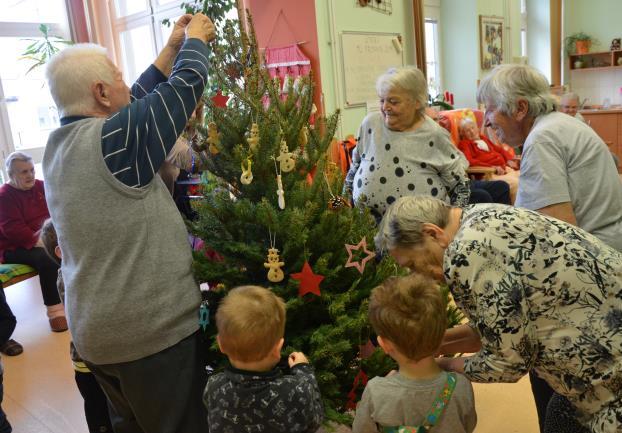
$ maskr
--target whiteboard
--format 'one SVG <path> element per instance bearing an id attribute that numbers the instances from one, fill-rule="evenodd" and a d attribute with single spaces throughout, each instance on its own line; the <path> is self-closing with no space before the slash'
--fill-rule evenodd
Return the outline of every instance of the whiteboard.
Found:
<path id="1" fill-rule="evenodd" d="M 375 84 L 378 77 L 391 67 L 404 66 L 401 44 L 394 44 L 393 40 L 400 36 L 396 33 L 348 32 L 342 32 L 341 37 L 345 107 L 365 105 L 367 101 L 377 99 Z"/>

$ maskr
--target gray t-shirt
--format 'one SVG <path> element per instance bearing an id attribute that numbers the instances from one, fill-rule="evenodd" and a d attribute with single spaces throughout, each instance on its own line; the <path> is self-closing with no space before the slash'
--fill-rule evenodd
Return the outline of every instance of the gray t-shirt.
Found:
<path id="1" fill-rule="evenodd" d="M 524 144 L 523 149 L 516 206 L 536 210 L 555 204 L 567 202 L 571 203 L 576 217 L 578 226 L 622 252 L 622 185 L 610 153 L 605 144 L 589 126 L 570 116 L 558 112 L 554 112 L 537 118 Z"/>
<path id="2" fill-rule="evenodd" d="M 443 388 L 447 379 L 447 373 L 441 372 L 436 378 L 427 380 L 419 380 L 408 378 L 399 373 L 386 377 L 376 377 L 369 381 L 357 406 L 352 433 L 376 433 L 380 431 L 378 426 L 417 426 L 423 424 L 425 417 L 432 407 L 434 401 Z M 472 385 L 464 376 L 457 374 L 457 383 L 450 400 L 434 430 L 441 432 L 464 433 L 472 432 L 475 428 L 477 422 Z"/>
<path id="3" fill-rule="evenodd" d="M 379 216 L 383 215 L 387 207 L 398 198 L 411 195 L 428 195 L 458 206 L 468 205 L 470 193 L 464 157 L 453 144 L 447 132 L 426 115 L 423 123 L 417 130 L 401 132 L 389 130 L 385 125 L 381 113 L 372 113 L 365 118 L 360 127 L 358 143 L 353 152 L 352 165 L 346 177 L 345 188 L 351 190 L 355 204 L 363 203 Z"/>

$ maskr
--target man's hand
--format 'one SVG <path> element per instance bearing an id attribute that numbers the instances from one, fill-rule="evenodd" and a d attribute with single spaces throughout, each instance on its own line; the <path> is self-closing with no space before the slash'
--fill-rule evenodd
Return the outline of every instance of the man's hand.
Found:
<path id="1" fill-rule="evenodd" d="M 187 38 L 197 38 L 201 40 L 206 43 L 212 40 L 216 37 L 216 32 L 215 27 L 210 18 L 201 13 L 196 13 L 192 18 L 185 28 L 185 33 Z"/>
<path id="2" fill-rule="evenodd" d="M 193 17 L 191 14 L 186 14 L 182 16 L 174 23 L 173 30 L 167 42 L 167 46 L 178 52 L 182 45 L 185 39 L 185 33 L 187 25 L 189 24 Z"/>
<path id="3" fill-rule="evenodd" d="M 293 352 L 289 355 L 288 359 L 288 363 L 291 369 L 292 366 L 303 363 L 309 363 L 309 362 L 305 355 L 301 352 Z"/>

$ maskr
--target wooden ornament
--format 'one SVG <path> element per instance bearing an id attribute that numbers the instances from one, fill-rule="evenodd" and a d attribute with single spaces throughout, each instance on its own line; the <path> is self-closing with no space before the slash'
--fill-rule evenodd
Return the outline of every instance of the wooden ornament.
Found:
<path id="1" fill-rule="evenodd" d="M 264 263 L 264 267 L 268 269 L 267 277 L 269 281 L 274 282 L 281 282 L 284 278 L 284 274 L 281 268 L 284 264 L 284 262 L 280 261 L 280 258 L 278 254 L 278 249 L 272 247 L 268 251 L 267 262 Z"/>

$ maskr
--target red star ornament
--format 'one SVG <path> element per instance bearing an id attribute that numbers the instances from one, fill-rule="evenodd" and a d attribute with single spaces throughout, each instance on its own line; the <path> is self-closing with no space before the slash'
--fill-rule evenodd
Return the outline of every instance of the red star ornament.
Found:
<path id="1" fill-rule="evenodd" d="M 296 280 L 300 281 L 299 296 L 303 296 L 307 293 L 312 293 L 318 296 L 321 296 L 319 285 L 325 277 L 322 275 L 314 274 L 312 269 L 307 261 L 305 261 L 302 271 L 298 273 L 291 274 L 291 277 Z"/>
<path id="2" fill-rule="evenodd" d="M 218 107 L 225 108 L 228 100 L 230 96 L 223 95 L 220 89 L 215 96 L 211 97 L 211 99 L 216 107 Z"/>
<path id="3" fill-rule="evenodd" d="M 366 237 L 363 237 L 359 243 L 355 245 L 346 244 L 345 247 L 348 253 L 348 259 L 344 267 L 355 267 L 362 275 L 367 262 L 375 257 L 375 253 L 367 249 Z M 367 255 L 359 261 L 353 261 L 353 251 L 361 251 Z"/>

